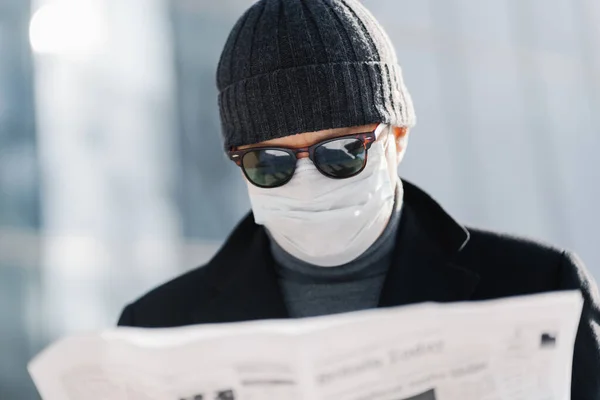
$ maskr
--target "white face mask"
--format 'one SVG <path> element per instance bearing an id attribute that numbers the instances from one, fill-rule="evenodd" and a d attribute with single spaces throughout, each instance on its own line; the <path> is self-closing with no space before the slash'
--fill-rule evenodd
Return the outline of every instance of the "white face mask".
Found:
<path id="1" fill-rule="evenodd" d="M 380 125 L 376 132 L 377 139 L 368 151 L 368 160 L 365 169 L 355 177 L 344 179 L 332 179 L 322 175 L 308 158 L 299 159 L 293 178 L 288 183 L 278 188 L 268 189 L 258 188 L 247 181 L 254 217 L 256 223 L 266 227 L 277 244 L 294 257 L 311 264 L 326 267 L 343 265 L 357 258 L 369 248 L 379 237 L 387 224 L 394 206 L 396 185 L 398 181 L 396 174 L 397 159 L 392 130 L 388 125 Z"/>

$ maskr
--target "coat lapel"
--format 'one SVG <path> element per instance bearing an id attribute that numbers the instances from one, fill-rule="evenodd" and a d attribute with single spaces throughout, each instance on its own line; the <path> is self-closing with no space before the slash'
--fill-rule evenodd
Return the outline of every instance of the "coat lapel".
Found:
<path id="1" fill-rule="evenodd" d="M 458 265 L 453 263 L 453 252 L 433 240 L 431 235 L 427 233 L 411 205 L 407 203 L 404 205 L 400 230 L 399 230 L 395 255 L 383 288 L 379 306 L 384 307 L 403 305 L 424 302 L 450 302 L 468 300 L 473 293 L 479 280 L 479 276 L 475 273 Z"/>
<path id="2" fill-rule="evenodd" d="M 393 261 L 382 290 L 379 306 L 385 307 L 432 301 L 437 302 L 467 301 L 472 295 L 479 281 L 479 276 L 455 262 L 456 257 L 469 239 L 468 231 L 452 219 L 433 199 L 416 187 L 404 181 L 404 202 L 400 227 Z M 223 247 L 206 268 L 207 299 L 193 311 L 192 319 L 195 323 L 240 321 L 289 318 L 269 247 L 268 238 L 263 228 L 255 224 L 251 213 L 236 229 Z"/>
<path id="3" fill-rule="evenodd" d="M 212 290 L 213 294 L 208 302 L 195 310 L 192 317 L 195 323 L 246 321 L 264 319 L 280 319 L 289 317 L 278 281 L 273 261 L 268 244 L 268 238 L 263 228 L 254 224 L 253 215 L 249 215 L 240 225 L 217 255 L 206 268 L 211 268 L 207 278 L 212 284 Z"/>

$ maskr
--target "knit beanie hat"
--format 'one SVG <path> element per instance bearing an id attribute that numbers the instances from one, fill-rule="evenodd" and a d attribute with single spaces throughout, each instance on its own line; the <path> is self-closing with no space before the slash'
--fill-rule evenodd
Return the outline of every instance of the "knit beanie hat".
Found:
<path id="1" fill-rule="evenodd" d="M 370 12 L 357 0 L 260 0 L 244 13 L 233 29 L 226 43 L 218 66 L 217 79 L 222 132 L 226 149 L 300 133 L 379 123 L 410 127 L 416 122 L 411 98 L 404 84 L 396 53 L 388 36 Z"/>

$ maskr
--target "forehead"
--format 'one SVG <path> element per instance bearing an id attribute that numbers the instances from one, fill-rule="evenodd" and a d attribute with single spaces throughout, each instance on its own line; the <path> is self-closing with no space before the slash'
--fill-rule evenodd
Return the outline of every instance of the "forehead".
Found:
<path id="1" fill-rule="evenodd" d="M 309 132 L 292 135 L 266 141 L 251 145 L 244 146 L 240 146 L 240 149 L 268 146 L 281 147 L 288 147 L 292 148 L 301 147 L 306 147 L 324 140 L 347 135 L 370 132 L 377 128 L 377 124 L 371 124 L 360 126 L 324 130 L 313 132 Z"/>

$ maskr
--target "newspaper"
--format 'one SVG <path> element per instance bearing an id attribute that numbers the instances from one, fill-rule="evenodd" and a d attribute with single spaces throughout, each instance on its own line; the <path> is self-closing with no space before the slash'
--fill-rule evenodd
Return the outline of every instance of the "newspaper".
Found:
<path id="1" fill-rule="evenodd" d="M 287 400 L 505 400 L 564 400 L 570 398 L 571 371 L 574 343 L 583 302 L 580 292 L 561 292 L 491 301 L 444 304 L 431 303 L 298 320 L 278 320 L 157 329 L 119 328 L 97 334 L 75 336 L 59 341 L 37 356 L 29 365 L 29 370 L 44 400 L 254 400 L 262 399 Z"/>

